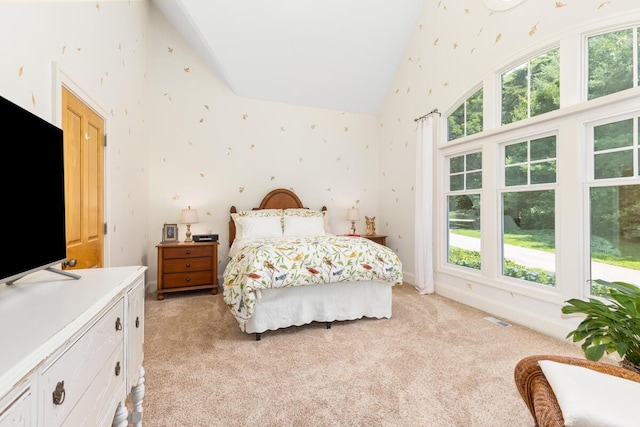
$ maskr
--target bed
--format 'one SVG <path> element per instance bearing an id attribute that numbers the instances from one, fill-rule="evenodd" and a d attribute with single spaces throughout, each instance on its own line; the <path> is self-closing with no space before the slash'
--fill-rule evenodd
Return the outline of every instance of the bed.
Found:
<path id="1" fill-rule="evenodd" d="M 304 325 L 314 322 L 324 322 L 328 329 L 334 321 L 356 320 L 364 317 L 381 319 L 391 317 L 392 287 L 402 283 L 402 265 L 396 254 L 388 248 L 363 237 L 333 235 L 328 228 L 326 208 L 312 210 L 304 207 L 297 195 L 288 189 L 279 188 L 268 193 L 257 208 L 240 212 L 234 205 L 230 208 L 229 235 L 229 262 L 223 273 L 223 299 L 236 319 L 241 330 L 260 340 L 264 331 Z"/>

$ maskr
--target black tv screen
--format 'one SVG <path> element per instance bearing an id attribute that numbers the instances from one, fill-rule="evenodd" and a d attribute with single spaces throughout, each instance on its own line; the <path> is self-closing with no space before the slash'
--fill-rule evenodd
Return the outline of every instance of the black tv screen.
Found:
<path id="1" fill-rule="evenodd" d="M 0 137 L 4 154 L 0 163 L 1 207 L 3 220 L 0 226 L 0 236 L 6 246 L 0 261 L 0 283 L 10 283 L 27 274 L 58 264 L 66 259 L 65 210 L 64 166 L 63 149 L 63 134 L 62 130 L 19 106 L 0 96 L 0 122 L 2 123 Z"/>

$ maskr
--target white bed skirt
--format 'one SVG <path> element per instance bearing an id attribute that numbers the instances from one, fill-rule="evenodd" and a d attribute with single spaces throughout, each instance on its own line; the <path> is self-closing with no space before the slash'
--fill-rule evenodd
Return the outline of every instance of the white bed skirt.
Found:
<path id="1" fill-rule="evenodd" d="M 292 326 L 298 326 L 314 322 L 327 322 L 359 319 L 363 317 L 378 318 L 390 318 L 392 305 L 392 286 L 388 283 L 384 283 L 368 281 L 346 283 L 317 284 L 304 286 L 262 290 L 260 299 L 256 302 L 254 314 L 245 326 L 245 333 L 261 333 L 268 330 L 275 330 Z"/>

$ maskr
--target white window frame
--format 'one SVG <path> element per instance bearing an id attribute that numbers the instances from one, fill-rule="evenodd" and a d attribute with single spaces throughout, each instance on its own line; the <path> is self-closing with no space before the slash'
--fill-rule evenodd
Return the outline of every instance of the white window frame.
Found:
<path id="1" fill-rule="evenodd" d="M 537 191 L 554 190 L 554 239 L 556 243 L 555 252 L 555 261 L 554 272 L 556 275 L 556 285 L 552 286 L 504 275 L 504 215 L 499 215 L 499 223 L 498 231 L 500 232 L 499 253 L 497 260 L 499 264 L 497 267 L 500 278 L 508 282 L 511 281 L 524 285 L 531 286 L 541 286 L 547 289 L 557 287 L 559 281 L 558 276 L 558 251 L 557 242 L 559 241 L 558 224 L 558 212 L 557 208 L 559 200 L 559 170 L 560 166 L 558 148 L 560 141 L 559 131 L 555 129 L 533 134 L 528 136 L 516 138 L 501 143 L 500 146 L 498 159 L 501 165 L 499 173 L 499 184 L 496 189 L 498 194 L 497 200 L 498 206 L 497 211 L 502 213 L 502 196 L 506 193 L 513 193 L 529 191 Z M 556 179 L 554 183 L 532 184 L 509 186 L 506 185 L 506 176 L 505 151 L 507 146 L 527 141 L 548 137 L 549 136 L 556 136 Z M 530 179 L 530 171 L 531 161 L 528 159 L 528 182 Z"/>

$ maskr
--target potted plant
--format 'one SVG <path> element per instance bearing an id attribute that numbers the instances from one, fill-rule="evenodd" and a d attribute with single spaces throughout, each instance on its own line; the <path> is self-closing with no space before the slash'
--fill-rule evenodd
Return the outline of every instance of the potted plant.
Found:
<path id="1" fill-rule="evenodd" d="M 562 312 L 566 314 L 581 313 L 586 315 L 585 319 L 579 324 L 577 328 L 568 334 L 567 338 L 572 337 L 574 343 L 584 340 L 581 346 L 586 358 L 593 361 L 598 361 L 606 354 L 616 353 L 622 358 L 620 365 L 640 373 L 640 287 L 624 282 L 609 282 L 599 279 L 593 281 L 602 286 L 602 299 L 591 298 L 587 301 L 579 299 L 571 299 L 565 302 L 568 304 L 562 307 Z"/>

